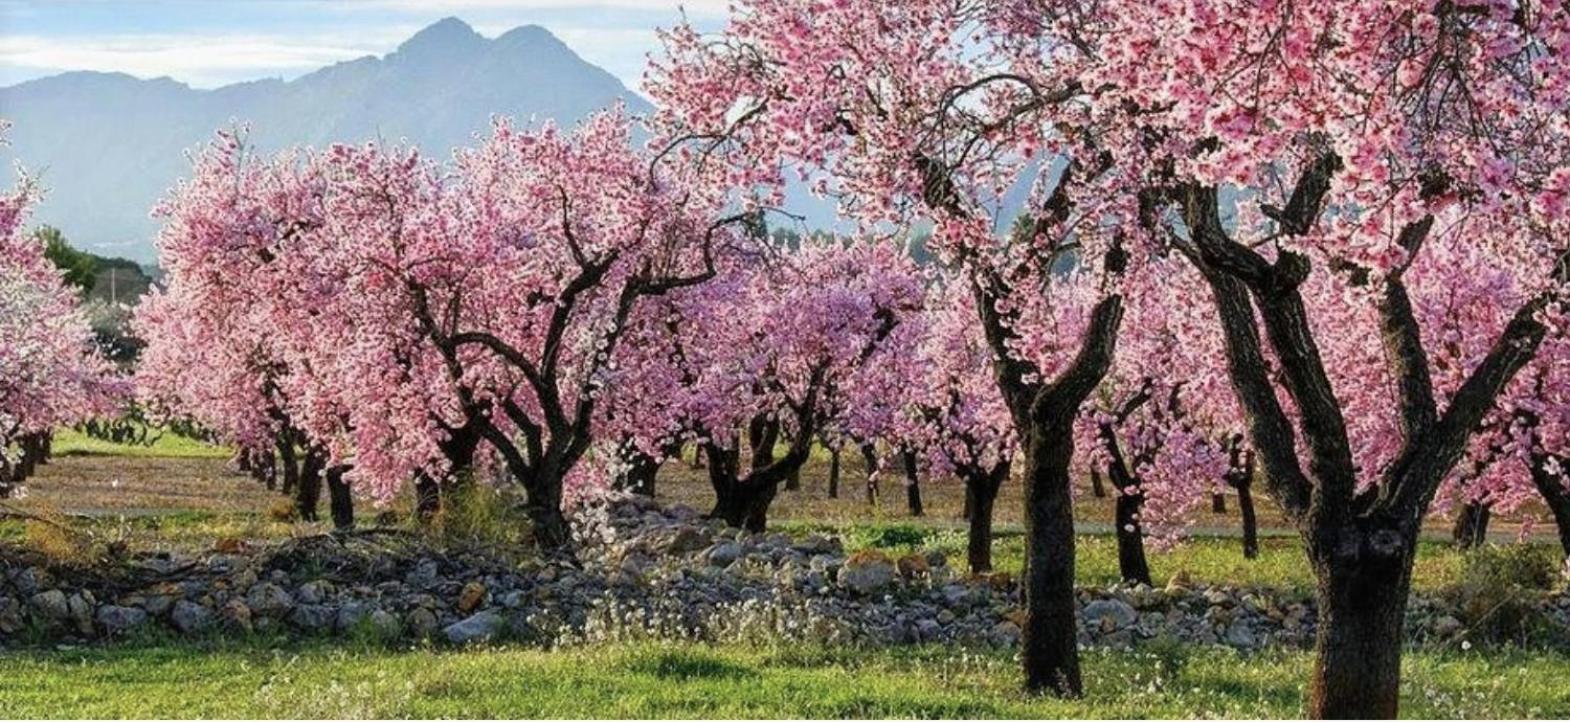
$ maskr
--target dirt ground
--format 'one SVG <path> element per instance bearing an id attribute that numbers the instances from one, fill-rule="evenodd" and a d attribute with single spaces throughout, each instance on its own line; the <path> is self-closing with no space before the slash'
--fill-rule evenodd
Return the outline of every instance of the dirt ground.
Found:
<path id="1" fill-rule="evenodd" d="M 177 458 L 150 456 L 73 455 L 57 457 L 29 482 L 25 498 L 12 502 L 22 508 L 99 516 L 136 516 L 190 512 L 229 514 L 260 514 L 279 502 L 280 496 L 230 468 L 223 458 Z M 837 524 L 912 520 L 902 479 L 882 474 L 874 503 L 868 504 L 865 469 L 858 454 L 843 456 L 839 499 L 827 498 L 828 461 L 820 450 L 802 471 L 800 490 L 779 492 L 772 508 L 771 519 Z M 658 477 L 656 495 L 665 503 L 683 503 L 705 512 L 713 503 L 705 470 L 684 460 L 666 463 Z M 923 479 L 921 486 L 925 525 L 961 527 L 964 499 L 963 486 L 952 479 Z M 1111 521 L 1113 498 L 1095 498 L 1086 482 L 1076 504 L 1076 518 L 1088 531 L 1105 531 Z M 1228 494 L 1225 513 L 1214 513 L 1206 502 L 1197 514 L 1196 531 L 1208 534 L 1235 534 L 1239 523 L 1236 496 Z M 996 523 L 999 529 L 1016 528 L 1020 522 L 1020 484 L 1017 478 L 1005 483 L 996 506 Z M 1261 529 L 1266 533 L 1291 533 L 1269 496 L 1261 494 L 1255 497 Z M 1501 540 L 1515 537 L 1519 527 L 1513 520 L 1496 518 L 1490 531 Z M 1425 525 L 1430 536 L 1447 535 L 1450 521 L 1434 516 Z M 1536 534 L 1548 532 L 1540 526 Z"/>

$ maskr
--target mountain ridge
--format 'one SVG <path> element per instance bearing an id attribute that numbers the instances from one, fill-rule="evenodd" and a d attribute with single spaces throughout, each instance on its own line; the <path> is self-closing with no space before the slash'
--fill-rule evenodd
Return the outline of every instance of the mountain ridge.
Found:
<path id="1" fill-rule="evenodd" d="M 487 130 L 494 116 L 511 116 L 524 123 L 550 119 L 569 127 L 595 111 L 622 103 L 630 114 L 647 114 L 653 107 L 604 69 L 589 63 L 543 26 L 522 25 L 489 39 L 453 16 L 423 28 L 384 56 L 369 55 L 328 65 L 292 79 L 264 78 L 200 90 L 170 77 L 144 79 L 118 72 L 72 71 L 0 88 L 0 116 L 12 121 L 8 146 L 0 148 L 0 160 L 43 171 L 42 182 L 47 192 L 31 221 L 59 227 L 77 247 L 151 262 L 157 223 L 147 213 L 189 168 L 186 151 L 208 140 L 215 131 L 243 123 L 249 130 L 248 141 L 265 153 L 289 146 L 403 138 L 440 159 Z"/>

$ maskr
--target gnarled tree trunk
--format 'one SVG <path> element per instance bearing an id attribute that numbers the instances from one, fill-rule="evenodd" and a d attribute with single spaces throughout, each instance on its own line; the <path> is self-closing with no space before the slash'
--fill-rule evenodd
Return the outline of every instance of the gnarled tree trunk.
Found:
<path id="1" fill-rule="evenodd" d="M 1308 716 L 1323 719 L 1394 718 L 1398 711 L 1404 615 L 1409 590 L 1415 537 L 1386 526 L 1351 527 L 1340 532 L 1331 549 L 1314 560 L 1318 583 L 1316 589 L 1318 617 L 1314 664 L 1309 685 Z"/>
<path id="2" fill-rule="evenodd" d="M 837 499 L 839 495 L 839 486 L 841 470 L 841 449 L 837 446 L 833 446 L 829 448 L 830 458 L 830 465 L 827 486 L 827 496 L 831 499 Z"/>

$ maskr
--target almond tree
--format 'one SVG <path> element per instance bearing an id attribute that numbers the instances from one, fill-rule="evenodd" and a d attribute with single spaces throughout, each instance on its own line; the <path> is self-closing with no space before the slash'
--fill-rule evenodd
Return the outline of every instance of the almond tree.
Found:
<path id="1" fill-rule="evenodd" d="M 1108 369 L 1122 313 L 1120 278 L 1128 268 L 1127 235 L 1144 233 L 1152 219 L 1141 215 L 1139 196 L 1113 184 L 1106 157 L 1089 137 L 1048 148 L 1059 106 L 1073 98 L 1079 88 L 997 69 L 998 36 L 982 25 L 977 3 L 929 0 L 895 3 L 748 1 L 737 3 L 728 27 L 711 37 L 684 25 L 665 33 L 667 56 L 652 66 L 647 90 L 662 104 L 657 120 L 666 146 L 694 156 L 727 161 L 735 186 L 771 188 L 764 202 L 778 202 L 786 175 L 799 172 L 841 201 L 841 210 L 872 224 L 906 224 L 924 217 L 936 223 L 932 244 L 943 259 L 963 267 L 994 362 L 994 377 L 1020 435 L 1025 457 L 1026 611 L 1022 659 L 1029 688 L 1077 696 L 1081 691 L 1073 595 L 1074 542 L 1069 464 L 1073 454 L 1073 425 L 1080 406 Z M 1098 289 L 1098 299 L 1082 312 L 1074 335 L 1024 339 L 1015 326 L 1027 307 L 1055 303 L 1065 257 L 1074 258 L 1072 275 Z M 1020 242 L 1007 242 L 999 232 L 1008 220 L 998 214 L 999 197 L 1016 184 L 1032 188 L 1031 224 Z M 1049 150 L 1067 162 L 1041 162 Z"/>
<path id="2" fill-rule="evenodd" d="M 94 336 L 74 290 L 65 284 L 62 273 L 46 258 L 41 238 L 23 230 L 29 209 L 37 198 L 36 186 L 25 179 L 16 190 L 0 195 L 0 498 L 9 497 L 40 464 L 45 440 L 58 425 L 79 423 L 93 417 L 114 415 L 126 390 L 95 343 Z M 7 125 L 0 120 L 0 143 Z"/>

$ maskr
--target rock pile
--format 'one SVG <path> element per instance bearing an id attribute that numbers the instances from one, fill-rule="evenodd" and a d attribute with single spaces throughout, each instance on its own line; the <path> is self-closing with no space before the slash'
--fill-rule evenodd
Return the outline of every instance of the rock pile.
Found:
<path id="1" fill-rule="evenodd" d="M 873 550 L 846 555 L 839 539 L 818 535 L 751 534 L 728 528 L 683 506 L 665 508 L 631 497 L 600 508 L 573 561 L 509 562 L 481 552 L 435 549 L 414 538 L 390 533 L 314 538 L 254 549 L 225 544 L 226 553 L 150 556 L 112 574 L 68 575 L 0 558 L 0 647 L 110 639 L 158 627 L 183 635 L 259 632 L 305 636 L 340 635 L 388 639 L 429 638 L 460 645 L 505 639 L 547 645 L 652 637 L 713 640 L 809 640 L 833 643 L 1015 645 L 1022 620 L 1017 586 L 1006 574 L 970 578 L 937 552 L 894 558 Z M 1156 638 L 1245 649 L 1310 644 L 1314 633 L 1313 602 L 1266 591 L 1191 584 L 1180 575 L 1165 587 L 1119 586 L 1079 590 L 1082 644 L 1123 648 Z M 1449 640 L 1466 631 L 1441 601 L 1417 597 L 1410 606 L 1408 628 L 1416 640 Z M 1547 595 L 1539 603 L 1556 623 L 1570 629 L 1570 595 Z"/>

